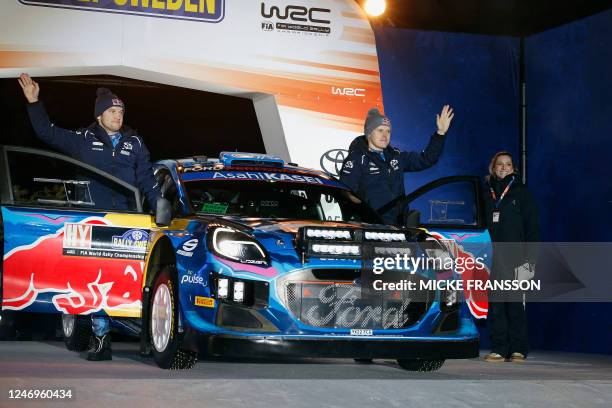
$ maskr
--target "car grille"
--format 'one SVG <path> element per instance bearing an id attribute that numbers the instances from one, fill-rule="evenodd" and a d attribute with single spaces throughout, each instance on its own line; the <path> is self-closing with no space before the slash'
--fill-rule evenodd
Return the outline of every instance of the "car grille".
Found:
<path id="1" fill-rule="evenodd" d="M 433 294 L 423 292 L 407 291 L 363 291 L 359 283 L 351 282 L 315 281 L 287 281 L 283 282 L 286 305 L 293 315 L 302 323 L 308 326 L 321 328 L 380 329 L 398 329 L 407 328 L 418 322 L 424 315 L 433 301 Z M 416 280 L 421 279 L 415 275 L 411 275 L 409 279 Z"/>

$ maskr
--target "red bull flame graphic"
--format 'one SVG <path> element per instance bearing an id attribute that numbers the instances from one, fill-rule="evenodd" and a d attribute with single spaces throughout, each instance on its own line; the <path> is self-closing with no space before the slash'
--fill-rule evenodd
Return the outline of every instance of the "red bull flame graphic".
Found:
<path id="1" fill-rule="evenodd" d="M 4 268 L 3 309 L 22 310 L 34 304 L 41 293 L 54 293 L 50 300 L 57 311 L 70 314 L 88 314 L 104 310 L 112 315 L 112 309 L 141 309 L 141 287 L 144 265 L 141 260 L 67 256 L 63 254 L 63 248 L 91 248 L 92 232 L 95 225 L 109 225 L 104 218 L 89 218 L 78 224 L 67 224 L 55 233 L 41 237 L 32 244 L 16 248 L 4 257 Z"/>
<path id="2" fill-rule="evenodd" d="M 478 319 L 486 319 L 488 310 L 488 296 L 486 290 L 476 290 L 468 289 L 467 281 L 481 280 L 485 282 L 489 280 L 489 271 L 486 265 L 480 266 L 477 262 L 465 263 L 464 261 L 463 265 L 475 265 L 470 268 L 466 267 L 462 274 L 461 272 L 463 282 L 465 300 L 468 307 L 473 316 Z M 438 233 L 429 230 L 429 234 L 433 236 L 442 242 L 456 259 L 461 258 L 465 259 L 470 258 L 474 258 L 474 255 L 467 251 L 454 240 L 450 240 Z"/>

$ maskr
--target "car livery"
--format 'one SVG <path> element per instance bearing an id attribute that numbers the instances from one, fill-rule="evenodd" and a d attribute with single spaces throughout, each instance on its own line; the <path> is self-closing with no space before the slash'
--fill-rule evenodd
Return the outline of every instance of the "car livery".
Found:
<path id="1" fill-rule="evenodd" d="M 491 255 L 488 235 L 481 227 L 443 228 L 399 228 L 382 225 L 379 217 L 337 180 L 323 172 L 302 168 L 272 156 L 246 153 L 222 153 L 218 159 L 202 157 L 157 162 L 155 172 L 163 193 L 155 218 L 138 208 L 120 213 L 103 209 L 81 208 L 78 200 L 66 199 L 62 206 L 52 206 L 54 200 L 37 198 L 37 203 L 19 203 L 16 170 L 11 169 L 11 154 L 22 154 L 21 148 L 4 148 L 1 161 L 10 168 L 8 179 L 3 181 L 2 217 L 4 232 L 2 309 L 63 313 L 65 334 L 70 337 L 75 316 L 106 315 L 113 317 L 114 326 L 140 336 L 143 351 L 150 349 L 161 368 L 189 368 L 195 363 L 198 354 L 241 356 L 345 357 L 358 359 L 393 358 L 408 370 L 436 370 L 447 358 L 470 358 L 478 355 L 478 332 L 472 319 L 486 317 L 486 296 L 481 293 L 459 293 L 448 290 L 372 290 L 372 279 L 418 282 L 436 280 L 488 278 L 488 264 L 461 271 L 428 269 L 390 270 L 379 276 L 371 273 L 374 257 L 403 255 L 426 258 L 442 252 L 453 259 Z M 51 179 L 67 198 L 76 181 Z M 51 158 L 79 163 L 54 153 Z M 27 154 L 52 155 L 29 148 Z"/>

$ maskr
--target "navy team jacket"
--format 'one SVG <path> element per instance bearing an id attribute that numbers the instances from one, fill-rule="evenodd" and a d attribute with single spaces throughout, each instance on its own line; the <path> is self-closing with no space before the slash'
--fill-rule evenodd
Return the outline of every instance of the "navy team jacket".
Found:
<path id="1" fill-rule="evenodd" d="M 155 210 L 159 189 L 154 178 L 149 152 L 141 137 L 135 134 L 133 130 L 127 127 L 121 128 L 121 138 L 114 149 L 111 140 L 106 131 L 96 123 L 77 131 L 67 130 L 56 126 L 50 121 L 43 103 L 39 101 L 28 105 L 28 111 L 32 125 L 39 139 L 65 154 L 108 173 L 136 187 L 144 194 L 151 209 Z M 108 184 L 102 178 L 96 177 L 92 174 L 84 177 L 90 179 L 90 191 L 96 208 L 123 210 L 134 207 L 129 205 L 126 197 L 128 193 Z"/>
<path id="2" fill-rule="evenodd" d="M 348 155 L 344 162 L 340 175 L 340 180 L 378 212 L 386 223 L 395 224 L 400 223 L 399 217 L 402 211 L 400 198 L 405 195 L 404 180 L 403 173 L 423 170 L 435 165 L 444 149 L 445 136 L 433 134 L 428 145 L 422 152 L 407 152 L 388 146 L 384 151 L 384 161 L 379 154 L 369 150 L 367 140 L 364 135 L 355 138 L 350 146 Z"/>

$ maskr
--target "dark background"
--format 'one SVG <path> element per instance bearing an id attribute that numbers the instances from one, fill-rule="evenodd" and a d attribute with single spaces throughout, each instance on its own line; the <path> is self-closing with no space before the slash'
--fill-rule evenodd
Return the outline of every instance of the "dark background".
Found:
<path id="1" fill-rule="evenodd" d="M 110 76 L 75 76 L 34 78 L 40 84 L 40 99 L 44 102 L 51 119 L 57 126 L 69 129 L 76 129 L 87 126 L 94 122 L 94 105 L 97 87 L 107 87 L 122 99 L 126 105 L 125 124 L 137 130 L 144 139 L 151 153 L 152 160 L 188 157 L 195 155 L 217 156 L 223 150 L 233 151 L 264 152 L 263 142 L 251 99 L 247 99 Z M 16 79 L 0 79 L 0 121 L 5 125 L 0 135 L 0 144 L 12 144 L 45 147 L 43 143 L 37 140 L 30 125 L 26 108 L 27 102 Z"/>
<path id="2" fill-rule="evenodd" d="M 612 12 L 608 10 L 524 37 L 524 58 L 527 111 L 527 182 L 539 206 L 543 240 L 551 242 L 577 242 L 612 241 L 612 168 L 611 164 L 612 138 L 609 124 L 612 116 Z M 495 151 L 506 150 L 517 154 L 520 147 L 519 87 L 520 53 L 520 37 L 508 36 L 439 32 L 394 28 L 384 25 L 375 29 L 379 54 L 385 109 L 393 124 L 393 143 L 401 148 L 420 150 L 425 146 L 435 126 L 434 117 L 444 103 L 450 103 L 456 111 L 443 156 L 437 165 L 423 172 L 406 174 L 405 181 L 408 192 L 428 181 L 455 174 L 485 175 L 490 157 Z M 533 303 L 528 305 L 531 346 L 536 349 L 607 353 L 612 355 L 612 303 L 559 304 Z M 486 325 L 479 321 L 483 347 L 487 347 L 488 336 Z M 601 275 L 612 273 L 612 265 L 601 265 Z M 483 31 L 473 26 L 473 32 Z"/>

